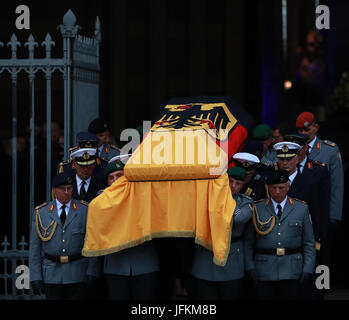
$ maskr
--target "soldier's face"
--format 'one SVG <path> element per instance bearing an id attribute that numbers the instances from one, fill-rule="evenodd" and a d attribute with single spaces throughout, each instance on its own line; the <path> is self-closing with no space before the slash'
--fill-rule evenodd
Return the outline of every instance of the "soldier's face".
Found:
<path id="1" fill-rule="evenodd" d="M 278 165 L 280 169 L 288 171 L 290 175 L 296 171 L 298 162 L 298 158 L 299 157 L 295 156 L 291 158 L 278 158 Z"/>
<path id="2" fill-rule="evenodd" d="M 64 185 L 56 187 L 55 188 L 54 186 L 53 191 L 57 199 L 60 203 L 64 204 L 68 203 L 71 200 L 73 192 L 73 186 L 71 185 Z"/>
<path id="3" fill-rule="evenodd" d="M 312 124 L 306 128 L 300 128 L 299 127 L 298 132 L 302 134 L 305 134 L 309 135 L 309 140 L 307 141 L 312 141 L 315 137 L 318 131 L 319 127 L 319 125 L 315 123 L 314 125 L 314 123 Z"/>
<path id="4" fill-rule="evenodd" d="M 287 183 L 268 185 L 268 191 L 273 200 L 279 203 L 281 203 L 285 198 L 290 188 L 290 186 L 289 182 L 285 182 Z"/>
<path id="5" fill-rule="evenodd" d="M 233 195 L 237 194 L 240 191 L 244 184 L 244 182 L 242 181 L 237 180 L 233 178 L 229 177 L 229 184 L 231 191 Z"/>
<path id="6" fill-rule="evenodd" d="M 83 180 L 86 180 L 91 177 L 94 168 L 94 164 L 93 164 L 86 166 L 82 166 L 74 162 L 72 167 L 76 169 L 76 173 L 79 178 Z"/>
<path id="7" fill-rule="evenodd" d="M 124 175 L 124 172 L 122 170 L 118 170 L 118 171 L 113 172 L 108 175 L 108 177 L 107 182 L 109 186 L 114 182 Z"/>
<path id="8" fill-rule="evenodd" d="M 109 135 L 110 135 L 109 131 L 105 131 L 105 132 L 97 134 L 95 135 L 98 137 L 99 141 L 98 146 L 100 146 L 106 143 L 108 143 L 109 139 Z"/>

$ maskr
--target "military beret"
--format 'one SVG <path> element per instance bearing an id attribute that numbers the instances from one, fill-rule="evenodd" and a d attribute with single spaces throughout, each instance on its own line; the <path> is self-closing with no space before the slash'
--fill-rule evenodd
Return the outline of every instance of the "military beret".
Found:
<path id="1" fill-rule="evenodd" d="M 62 172 L 64 173 L 57 174 L 53 179 L 52 185 L 53 187 L 57 187 L 63 185 L 71 185 L 73 184 L 73 180 L 71 174 L 70 174 L 66 172 Z"/>
<path id="2" fill-rule="evenodd" d="M 227 173 L 229 177 L 240 181 L 244 181 L 246 174 L 246 170 L 242 168 L 238 167 L 233 167 L 229 169 L 228 168 Z"/>
<path id="3" fill-rule="evenodd" d="M 276 152 L 277 157 L 280 158 L 291 158 L 295 156 L 301 148 L 301 147 L 299 144 L 292 142 L 283 141 L 283 142 L 276 143 L 273 147 L 273 148 Z"/>
<path id="4" fill-rule="evenodd" d="M 272 170 L 269 172 L 268 173 L 265 178 L 266 184 L 270 185 L 273 184 L 280 184 L 285 183 L 289 181 L 289 173 L 285 170 L 281 170 Z"/>
<path id="5" fill-rule="evenodd" d="M 269 139 L 272 135 L 272 130 L 269 125 L 265 124 L 260 124 L 253 129 L 252 134 L 252 138 L 257 140 L 262 141 Z"/>
<path id="6" fill-rule="evenodd" d="M 81 148 L 83 149 L 78 149 L 71 154 L 71 158 L 78 164 L 83 166 L 87 166 L 92 164 L 95 162 L 96 156 L 96 152 L 97 150 L 93 148 Z"/>
<path id="7" fill-rule="evenodd" d="M 108 163 L 104 171 L 105 178 L 107 179 L 109 174 L 114 172 L 122 170 L 122 172 L 124 168 L 124 164 L 122 162 L 118 161 L 113 161 L 115 162 Z"/>
<path id="8" fill-rule="evenodd" d="M 99 134 L 104 132 L 109 131 L 108 125 L 107 125 L 106 121 L 102 118 L 96 118 L 89 124 L 88 128 L 88 132 L 95 134 Z"/>
<path id="9" fill-rule="evenodd" d="M 299 145 L 302 147 L 307 144 L 308 141 L 310 136 L 306 134 L 294 133 L 296 134 L 289 134 L 284 136 L 284 141 L 297 143 Z"/>
<path id="10" fill-rule="evenodd" d="M 77 135 L 77 144 L 79 148 L 97 148 L 98 146 L 98 138 L 95 134 L 88 132 L 79 132 Z"/>
<path id="11" fill-rule="evenodd" d="M 250 153 L 244 152 L 240 152 L 233 155 L 233 159 L 235 160 L 235 166 L 238 167 L 245 169 L 247 172 L 248 173 L 254 170 L 260 162 L 257 156 L 254 155 Z"/>
<path id="12" fill-rule="evenodd" d="M 309 112 L 303 112 L 297 117 L 296 122 L 296 127 L 299 128 L 306 128 L 308 127 L 315 122 L 315 117 L 313 113 Z"/>
<path id="13" fill-rule="evenodd" d="M 255 141 L 248 141 L 241 150 L 241 152 L 249 153 L 254 155 L 258 157 L 259 158 L 263 155 L 264 149 L 263 145 L 261 141 L 253 140 Z"/>

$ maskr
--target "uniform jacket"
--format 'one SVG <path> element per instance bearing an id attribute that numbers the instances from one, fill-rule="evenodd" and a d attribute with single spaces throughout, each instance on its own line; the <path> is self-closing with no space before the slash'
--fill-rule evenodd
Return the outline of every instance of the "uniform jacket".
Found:
<path id="1" fill-rule="evenodd" d="M 87 202 L 89 202 L 97 196 L 99 190 L 101 190 L 105 185 L 103 180 L 98 178 L 94 175 L 91 176 L 91 180 L 87 191 L 85 199 L 80 199 L 80 196 L 78 192 L 77 184 L 75 174 L 73 177 L 73 198 L 86 201 Z"/>
<path id="2" fill-rule="evenodd" d="M 197 245 L 195 248 L 192 269 L 192 274 L 198 278 L 210 281 L 226 281 L 239 279 L 244 277 L 245 273 L 244 254 L 244 232 L 246 224 L 251 218 L 252 214 L 250 205 L 254 202 L 251 198 L 242 195 L 238 195 L 233 197 L 236 202 L 236 206 L 233 217 L 233 221 L 231 235 L 233 240 L 234 239 L 242 236 L 242 239 L 236 242 L 232 242 L 230 245 L 230 249 L 226 264 L 224 267 L 218 266 L 213 263 L 213 253 L 204 247 Z"/>
<path id="3" fill-rule="evenodd" d="M 148 241 L 138 246 L 130 248 L 102 257 L 90 258 L 87 274 L 90 275 L 99 277 L 102 273 L 107 274 L 129 276 L 135 276 L 155 272 L 159 270 L 159 263 L 157 254 L 152 241 Z"/>
<path id="4" fill-rule="evenodd" d="M 338 146 L 334 143 L 327 140 L 322 141 L 317 137 L 314 145 L 310 152 L 309 157 L 310 159 L 325 163 L 328 167 L 330 174 L 331 185 L 330 196 L 330 211 L 329 215 L 331 220 L 337 220 L 341 221 L 342 219 L 343 200 L 344 194 L 344 173 L 342 164 L 341 155 Z"/>
<path id="5" fill-rule="evenodd" d="M 64 284 L 79 283 L 85 281 L 88 260 L 85 258 L 66 263 L 58 263 L 44 258 L 44 253 L 55 256 L 67 256 L 81 253 L 83 247 L 86 229 L 87 213 L 88 210 L 87 203 L 72 199 L 68 214 L 65 223 L 63 227 L 57 211 L 57 204 L 55 200 L 37 207 L 33 216 L 30 240 L 29 257 L 30 277 L 30 281 L 41 280 L 49 284 Z M 48 242 L 42 242 L 37 233 L 35 225 L 36 217 L 36 210 L 38 210 L 43 226 L 47 227 L 53 222 L 57 222 L 57 226 L 53 236 Z M 49 234 L 53 226 L 49 228 Z"/>
<path id="6" fill-rule="evenodd" d="M 310 220 L 308 206 L 303 203 L 288 197 L 280 221 L 276 215 L 273 204 L 270 199 L 265 199 L 257 203 L 256 206 L 260 221 L 265 222 L 271 217 L 275 215 L 275 226 L 269 234 L 261 236 L 257 234 L 253 226 L 252 222 L 248 224 L 246 243 L 246 264 L 247 270 L 256 269 L 258 280 L 265 281 L 273 281 L 299 279 L 303 272 L 313 273 L 315 266 L 315 243 L 312 225 Z M 283 248 L 294 249 L 301 248 L 301 253 L 282 255 L 254 254 L 254 248 L 263 249 L 270 249 Z M 262 231 L 266 231 L 270 223 L 263 227 Z"/>
<path id="7" fill-rule="evenodd" d="M 307 202 L 312 222 L 315 240 L 320 242 L 326 240 L 328 228 L 329 220 L 330 190 L 330 178 L 328 170 L 325 164 L 322 164 L 316 161 L 309 161 L 308 159 L 301 174 L 296 176 L 289 190 L 288 195 L 293 198 L 294 197 Z"/>
<path id="8" fill-rule="evenodd" d="M 103 158 L 108 160 L 108 161 L 114 157 L 120 155 L 120 149 L 113 145 L 108 144 L 104 144 L 103 147 L 102 151 L 99 153 L 99 157 Z"/>

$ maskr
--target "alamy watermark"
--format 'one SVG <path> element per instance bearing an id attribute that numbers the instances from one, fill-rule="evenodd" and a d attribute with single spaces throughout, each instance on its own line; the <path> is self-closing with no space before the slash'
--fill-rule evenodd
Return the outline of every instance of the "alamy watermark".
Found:
<path id="1" fill-rule="evenodd" d="M 326 29 L 330 29 L 330 10 L 328 6 L 324 5 L 321 5 L 317 6 L 315 11 L 317 15 L 315 23 L 316 28 L 319 30 Z"/>

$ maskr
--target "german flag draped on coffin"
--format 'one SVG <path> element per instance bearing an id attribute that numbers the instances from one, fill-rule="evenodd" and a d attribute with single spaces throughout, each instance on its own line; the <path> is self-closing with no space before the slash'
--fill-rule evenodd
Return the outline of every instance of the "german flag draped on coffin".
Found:
<path id="1" fill-rule="evenodd" d="M 225 265 L 230 244 L 230 234 L 235 202 L 231 195 L 227 173 L 228 161 L 234 153 L 239 151 L 247 136 L 252 123 L 251 117 L 245 110 L 229 97 L 194 97 L 171 99 L 151 129 L 129 159 L 124 169 L 124 176 L 116 181 L 89 204 L 85 243 L 82 252 L 83 256 L 101 256 L 135 246 L 157 237 L 193 237 L 197 243 L 214 252 L 214 264 Z"/>

